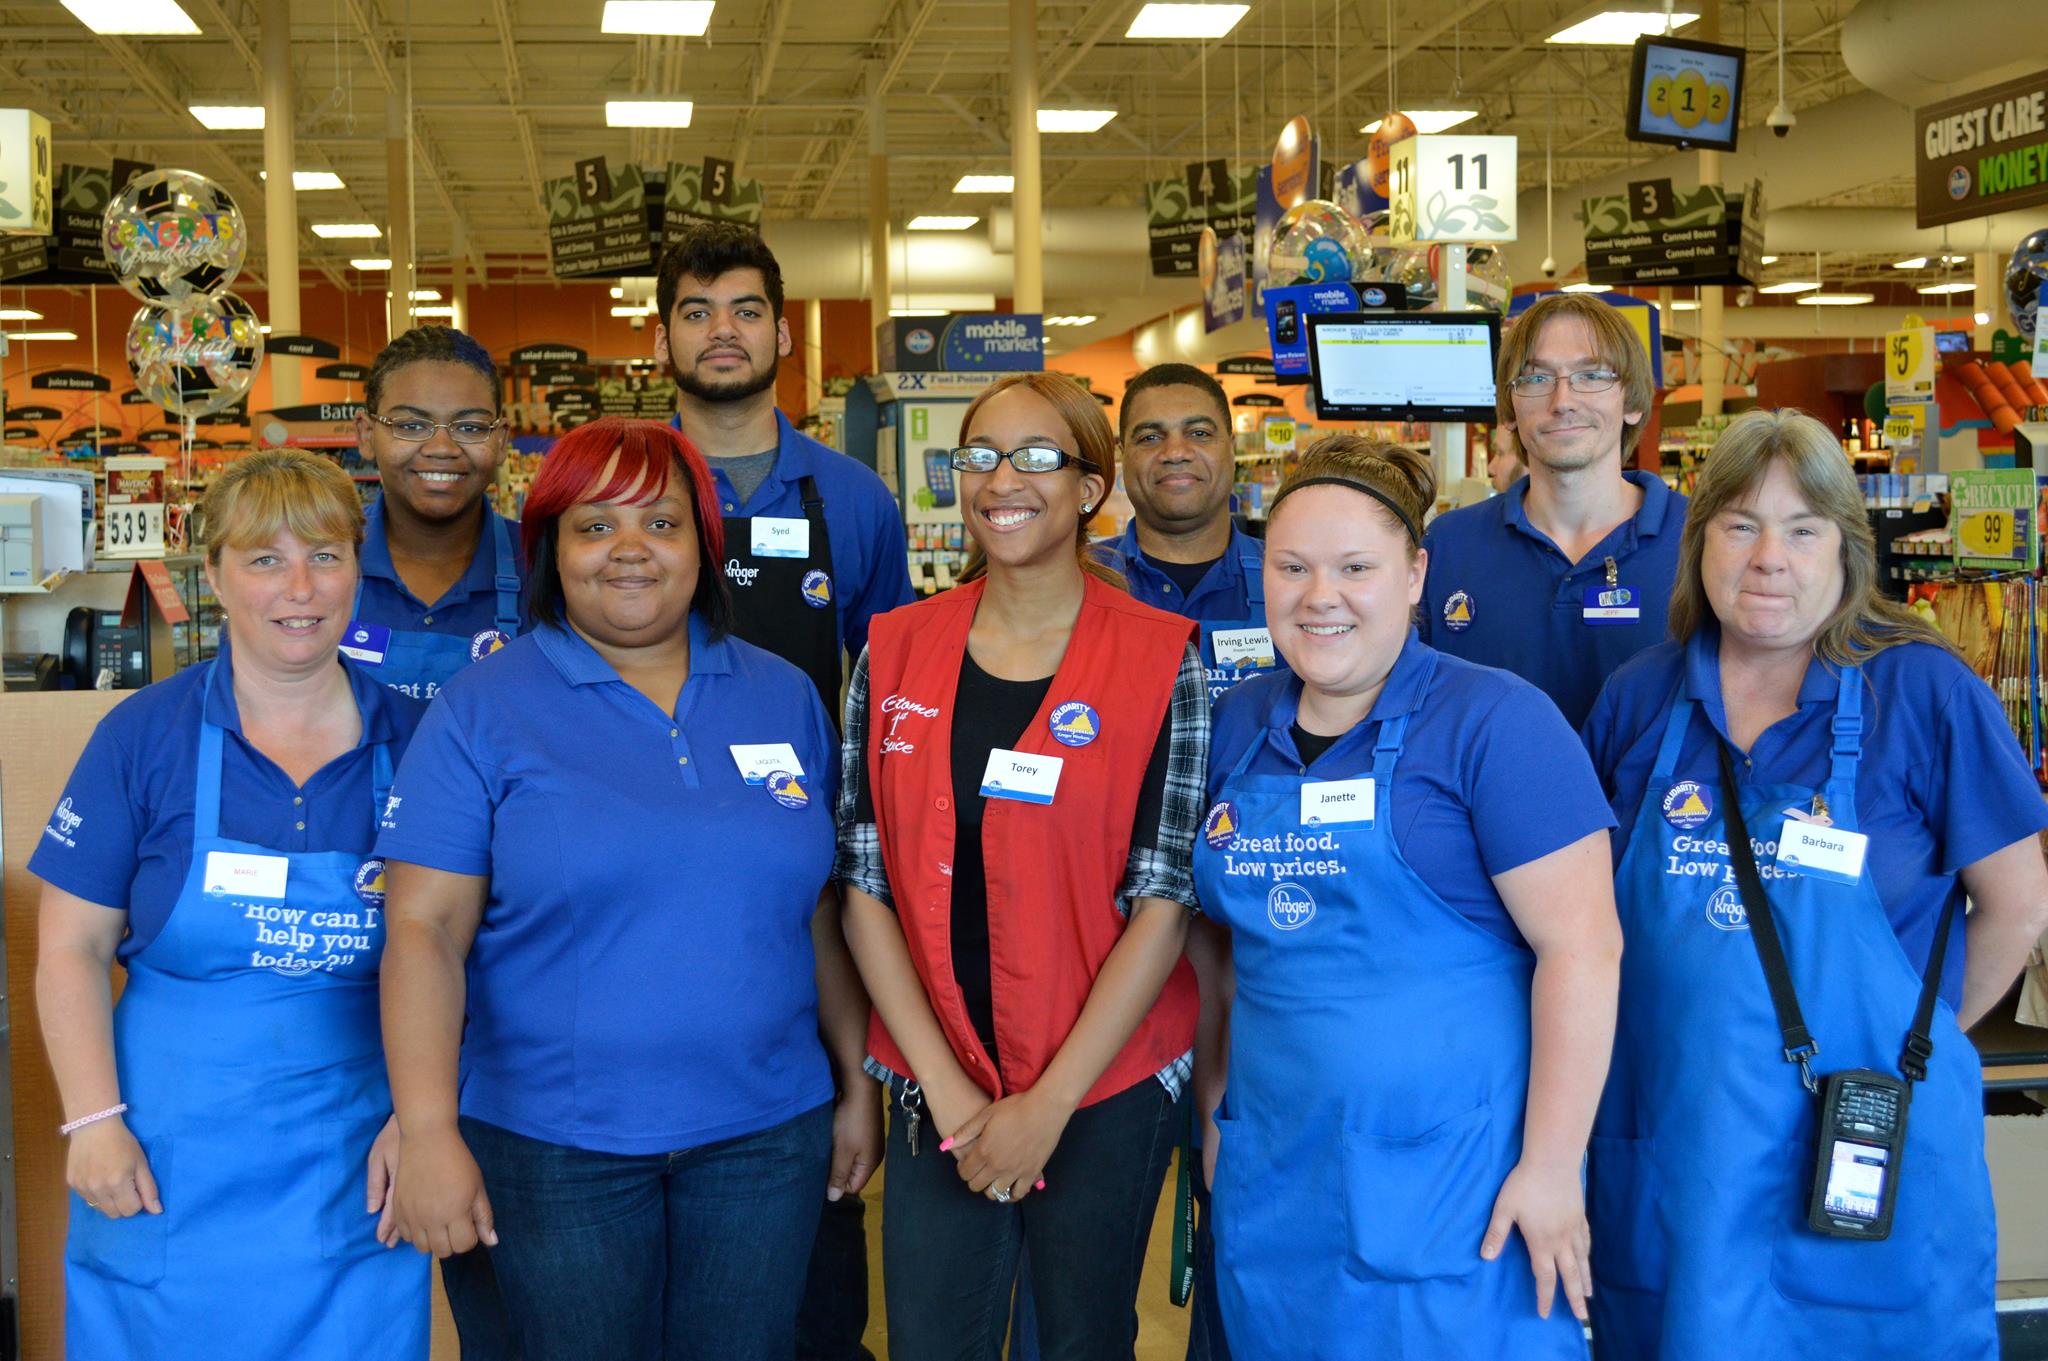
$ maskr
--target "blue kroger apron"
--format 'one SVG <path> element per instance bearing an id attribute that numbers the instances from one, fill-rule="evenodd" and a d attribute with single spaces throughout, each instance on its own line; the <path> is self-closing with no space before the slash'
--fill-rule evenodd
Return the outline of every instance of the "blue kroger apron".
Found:
<path id="1" fill-rule="evenodd" d="M 1876 1243 L 1827 1238 L 1806 1227 L 1819 1104 L 1781 1054 L 1784 1044 L 1729 861 L 1718 768 L 1680 772 L 1677 761 L 1698 705 L 1674 693 L 1650 783 L 1616 885 L 1625 937 L 1617 1050 L 1592 1141 L 1588 1187 L 1597 1291 L 1592 1301 L 1596 1353 L 1607 1361 L 1750 1361 L 1837 1356 L 1923 1361 L 1988 1361 L 1996 1356 L 1994 1211 L 1984 1155 L 1980 1063 L 1946 1003 L 1936 1006 L 1928 1079 L 1913 1084 L 1891 1236 Z M 1854 885 L 1775 871 L 1776 841 L 1787 807 L 1809 812 L 1816 790 L 1782 785 L 1744 787 L 1741 805 L 1803 1014 L 1819 1046 L 1816 1073 L 1865 1068 L 1895 1074 L 1918 999 L 1923 972 L 1903 953 L 1867 871 Z M 1822 792 L 1836 826 L 1856 830 L 1855 782 L 1862 736 L 1860 671 L 1841 673 L 1830 774 Z"/>
<path id="2" fill-rule="evenodd" d="M 1281 664 L 1268 632 L 1263 642 L 1263 654 L 1259 657 L 1240 656 L 1231 663 L 1219 662 L 1214 636 L 1219 630 L 1227 633 L 1267 629 L 1261 554 L 1253 544 L 1239 541 L 1232 546 L 1246 585 L 1248 618 L 1234 621 L 1201 620 L 1199 626 L 1199 642 L 1212 704 L 1225 692 L 1240 681 L 1276 668 Z"/>
<path id="3" fill-rule="evenodd" d="M 360 664 L 368 666 L 379 681 L 414 698 L 433 700 L 440 688 L 465 667 L 500 649 L 516 635 L 520 620 L 520 578 L 516 571 L 509 528 L 502 516 L 488 515 L 493 537 L 495 605 L 493 627 L 468 637 L 421 631 L 385 629 L 361 618 L 362 586 L 359 582 L 342 651 Z"/>
<path id="4" fill-rule="evenodd" d="M 1518 1233 L 1494 1263 L 1478 1256 L 1498 1190 L 1520 1157 L 1528 1067 L 1533 956 L 1473 924 L 1438 897 L 1403 859 L 1393 839 L 1390 792 L 1409 717 L 1383 721 L 1371 764 L 1377 805 L 1371 825 L 1305 828 L 1299 817 L 1302 776 L 1248 776 L 1255 744 L 1226 779 L 1194 853 L 1202 910 L 1230 928 L 1236 969 L 1228 1087 L 1218 1118 L 1220 1142 L 1212 1194 L 1220 1304 L 1231 1355 L 1239 1361 L 1537 1361 L 1585 1356 L 1583 1332 L 1560 1300 L 1547 1321 L 1536 1315 L 1530 1258 Z"/>
<path id="5" fill-rule="evenodd" d="M 128 1123 L 149 1158 L 165 1211 L 113 1220 L 72 1194 L 67 1249 L 66 1354 L 76 1361 L 181 1357 L 278 1361 L 425 1361 L 429 1318 L 427 1259 L 409 1248 L 384 1249 L 364 1208 L 366 1157 L 391 1108 L 381 1048 L 377 976 L 383 942 L 383 862 L 348 852 L 291 852 L 282 899 L 207 890 L 211 855 L 279 856 L 278 852 L 220 837 L 222 728 L 203 725 L 198 758 L 192 867 L 163 932 L 128 962 L 128 982 L 114 1014 L 115 1052 Z M 381 808 L 393 769 L 387 746 L 375 753 L 375 796 Z"/>

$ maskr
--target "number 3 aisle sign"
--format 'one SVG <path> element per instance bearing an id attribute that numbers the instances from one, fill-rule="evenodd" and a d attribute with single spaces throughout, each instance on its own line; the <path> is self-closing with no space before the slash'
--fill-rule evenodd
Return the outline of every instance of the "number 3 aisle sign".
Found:
<path id="1" fill-rule="evenodd" d="M 1517 139 L 1511 136 L 1421 135 L 1397 143 L 1391 152 L 1389 232 L 1395 242 L 1509 242 L 1517 238 Z"/>

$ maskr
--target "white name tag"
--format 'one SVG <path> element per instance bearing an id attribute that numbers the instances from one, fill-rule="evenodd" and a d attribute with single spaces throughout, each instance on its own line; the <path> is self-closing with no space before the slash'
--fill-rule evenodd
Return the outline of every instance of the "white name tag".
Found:
<path id="1" fill-rule="evenodd" d="M 1777 866 L 1787 871 L 1847 884 L 1857 883 L 1862 875 L 1868 842 L 1865 834 L 1788 817 L 1783 824 L 1778 843 Z"/>
<path id="2" fill-rule="evenodd" d="M 752 553 L 758 557 L 805 558 L 809 556 L 809 524 L 807 519 L 756 516 L 751 518 Z"/>
<path id="3" fill-rule="evenodd" d="M 287 857 L 216 851 L 207 854 L 203 878 L 203 891 L 210 895 L 265 898 L 282 900 L 285 896 L 289 862 Z"/>
<path id="4" fill-rule="evenodd" d="M 1275 649 L 1269 628 L 1257 627 L 1240 629 L 1215 629 L 1209 635 L 1218 666 L 1270 669 L 1276 665 Z"/>
<path id="5" fill-rule="evenodd" d="M 1040 804 L 1051 804 L 1063 766 L 1063 758 L 1049 755 L 1034 755 L 998 748 L 991 751 L 980 790 L 984 797 L 1010 799 Z"/>
<path id="6" fill-rule="evenodd" d="M 1300 792 L 1300 821 L 1306 827 L 1370 826 L 1375 817 L 1375 780 L 1370 776 L 1351 780 L 1304 783 Z"/>
<path id="7" fill-rule="evenodd" d="M 787 743 L 770 743 L 766 744 L 733 744 L 729 749 L 746 784 L 761 785 L 772 772 L 781 771 L 800 777 L 806 774 L 799 762 L 792 745 Z"/>

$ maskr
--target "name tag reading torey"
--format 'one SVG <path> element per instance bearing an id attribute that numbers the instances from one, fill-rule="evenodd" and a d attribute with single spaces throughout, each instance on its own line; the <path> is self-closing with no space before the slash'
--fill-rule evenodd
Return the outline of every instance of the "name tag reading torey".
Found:
<path id="1" fill-rule="evenodd" d="M 790 743 L 767 743 L 763 744 L 732 744 L 729 749 L 745 782 L 750 785 L 761 785 L 773 773 L 779 771 L 798 777 L 806 775 Z"/>
<path id="2" fill-rule="evenodd" d="M 1300 791 L 1300 819 L 1303 827 L 1316 828 L 1371 825 L 1375 816 L 1376 791 L 1374 778 L 1369 776 L 1351 780 L 1304 783 Z"/>
<path id="3" fill-rule="evenodd" d="M 751 518 L 752 554 L 757 557 L 806 558 L 810 555 L 808 519 L 756 516 Z"/>
<path id="4" fill-rule="evenodd" d="M 1869 840 L 1865 834 L 1823 824 L 1788 817 L 1783 824 L 1778 843 L 1777 865 L 1781 870 L 1844 884 L 1856 884 L 1861 878 Z"/>
<path id="5" fill-rule="evenodd" d="M 1049 755 L 1035 755 L 997 748 L 991 751 L 980 789 L 982 796 L 1049 805 L 1053 800 L 1063 765 L 1063 758 Z"/>
<path id="6" fill-rule="evenodd" d="M 213 896 L 251 897 L 282 900 L 285 896 L 289 862 L 286 857 L 210 850 L 207 855 L 203 878 L 203 892 Z"/>
<path id="7" fill-rule="evenodd" d="M 1239 668 L 1271 669 L 1276 665 L 1276 653 L 1269 629 L 1262 627 L 1237 629 L 1215 629 L 1209 634 L 1217 665 L 1226 667 Z"/>

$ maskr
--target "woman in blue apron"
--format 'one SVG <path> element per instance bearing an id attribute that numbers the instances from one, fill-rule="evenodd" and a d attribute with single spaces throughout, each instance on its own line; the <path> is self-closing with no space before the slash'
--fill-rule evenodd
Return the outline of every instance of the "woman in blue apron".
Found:
<path id="1" fill-rule="evenodd" d="M 1612 820 L 1556 706 L 1521 679 L 1439 654 L 1419 642 L 1409 620 L 1425 579 L 1417 525 L 1435 496 L 1428 463 L 1410 451 L 1339 435 L 1312 447 L 1276 500 L 1266 543 L 1265 586 L 1273 638 L 1292 671 L 1244 682 L 1218 706 L 1211 803 L 1194 862 L 1204 912 L 1230 929 L 1236 981 L 1213 1188 L 1220 1305 L 1231 1354 L 1243 1361 L 1438 1361 L 1491 1356 L 1527 1361 L 1582 1356 L 1587 1266 L 1580 1165 L 1610 1046 L 1619 941 L 1601 835 Z"/>
<path id="2" fill-rule="evenodd" d="M 360 583 L 342 650 L 386 684 L 416 698 L 431 700 L 455 673 L 506 645 L 519 629 L 521 572 L 511 525 L 491 508 L 487 494 L 508 447 L 501 379 L 487 351 L 464 332 L 438 325 L 418 327 L 399 336 L 378 355 L 366 385 L 366 409 L 355 418 L 360 446 L 378 468 L 381 496 L 368 508 Z"/>
<path id="3" fill-rule="evenodd" d="M 355 585 L 361 506 L 335 463 L 299 451 L 262 451 L 229 466 L 207 495 L 208 576 L 227 619 L 219 657 L 148 687 L 113 710 L 94 732 L 29 866 L 43 881 L 37 1001 L 64 1108 L 71 1204 L 66 1260 L 66 1354 L 91 1361 L 169 1356 L 424 1361 L 428 1340 L 428 1277 L 416 1255 L 394 1251 L 387 1197 L 398 1148 L 379 1037 L 377 976 L 383 944 L 383 864 L 371 856 L 375 818 L 421 709 L 335 656 Z M 109 965 L 118 952 L 128 980 L 109 1025 Z"/>
<path id="4" fill-rule="evenodd" d="M 1621 1361 L 1836 1355 L 1983 1361 L 1996 1356 L 1994 1212 L 1984 1154 L 1979 1059 L 1961 1031 L 2004 994 L 2045 925 L 2048 876 L 2036 838 L 2048 814 L 1997 699 L 1932 627 L 1877 594 L 1873 540 L 1855 480 L 1832 431 L 1796 411 L 1742 415 L 1717 441 L 1691 504 L 1671 612 L 1673 639 L 1615 672 L 1583 733 L 1620 818 L 1618 899 L 1625 935 L 1620 1035 L 1589 1158 L 1597 1353 Z M 1821 1141 L 1822 1099 L 1832 1076 L 1861 1069 L 1906 1085 L 1902 1143 Z M 1781 999 L 1764 962 L 1774 940 L 1783 959 Z M 1818 1169 L 1826 1227 L 1813 1227 Z"/>

